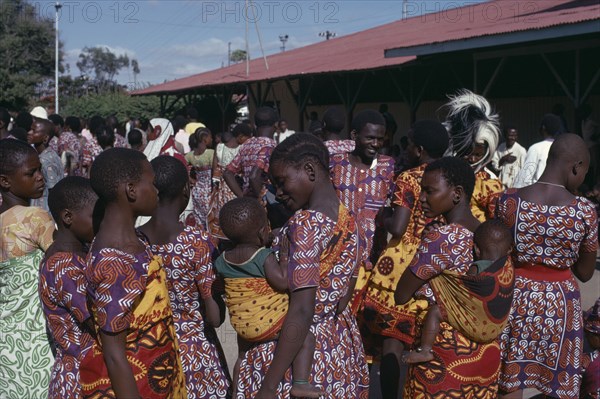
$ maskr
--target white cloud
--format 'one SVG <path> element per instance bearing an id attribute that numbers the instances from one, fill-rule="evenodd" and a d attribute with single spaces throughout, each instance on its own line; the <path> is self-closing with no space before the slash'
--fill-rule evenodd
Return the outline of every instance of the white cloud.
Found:
<path id="1" fill-rule="evenodd" d="M 125 47 L 102 44 L 98 44 L 88 47 L 105 47 L 117 55 L 127 55 L 130 59 L 135 58 L 139 60 L 141 72 L 137 78 L 138 82 L 162 83 L 166 80 L 172 80 L 216 69 L 227 64 L 228 43 L 231 42 L 231 50 L 245 49 L 245 42 L 243 37 L 235 37 L 227 41 L 213 36 L 186 44 L 177 44 L 160 48 L 151 48 L 138 56 L 135 51 Z M 80 72 L 76 66 L 81 48 L 65 50 L 65 63 L 70 65 L 69 73 L 73 76 L 79 76 Z M 312 41 L 302 41 L 291 34 L 286 44 L 286 50 L 290 50 L 308 45 L 320 40 L 318 38 Z M 280 52 L 281 41 L 274 39 L 262 43 L 266 56 Z M 250 54 L 252 59 L 262 58 L 259 41 L 254 38 L 250 43 Z M 133 73 L 129 70 L 122 70 L 117 77 L 120 84 L 127 84 L 133 80 Z"/>

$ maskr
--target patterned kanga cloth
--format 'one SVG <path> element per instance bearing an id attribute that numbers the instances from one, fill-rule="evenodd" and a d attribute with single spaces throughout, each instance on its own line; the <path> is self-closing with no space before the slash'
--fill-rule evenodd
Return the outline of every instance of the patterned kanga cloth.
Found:
<path id="1" fill-rule="evenodd" d="M 91 316 L 88 310 L 86 300 L 86 292 L 87 284 L 84 273 L 85 260 L 74 253 L 58 252 L 43 261 L 40 268 L 40 278 L 38 290 L 49 332 L 56 349 L 56 353 L 50 381 L 48 397 L 54 399 L 77 399 L 81 397 L 81 390 L 79 368 L 81 359 L 92 346 L 93 338 L 84 326 L 84 322 Z"/>
<path id="2" fill-rule="evenodd" d="M 54 223 L 49 213 L 38 207 L 14 206 L 0 214 L 0 288 L 0 398 L 46 398 L 47 394 L 51 368 L 54 360 L 47 337 L 44 317 L 38 293 L 39 266 L 44 254 L 53 241 Z"/>
<path id="3" fill-rule="evenodd" d="M 86 277 L 88 281 L 88 294 L 91 305 L 91 312 L 95 320 L 97 331 L 102 330 L 108 333 L 119 333 L 127 330 L 125 352 L 133 373 L 139 394 L 145 399 L 183 399 L 187 397 L 184 375 L 182 371 L 172 313 L 167 289 L 166 274 L 160 257 L 152 255 L 148 249 L 140 254 L 134 255 L 112 248 L 104 248 L 98 251 L 90 252 L 87 259 Z M 80 368 L 81 382 L 84 397 L 93 399 L 116 398 L 104 359 L 100 342 L 96 341 L 82 360 Z"/>
<path id="4" fill-rule="evenodd" d="M 569 269 L 577 261 L 580 252 L 596 252 L 598 245 L 598 224 L 595 209 L 587 199 L 577 197 L 569 204 L 562 206 L 550 206 L 522 200 L 515 189 L 510 189 L 500 197 L 496 210 L 497 216 L 513 233 L 515 244 L 514 256 L 516 277 L 513 303 L 508 323 L 500 338 L 502 353 L 502 368 L 499 382 L 502 389 L 507 392 L 528 388 L 535 388 L 547 395 L 563 399 L 578 398 L 581 379 L 583 336 L 583 322 L 579 287 Z"/>
<path id="5" fill-rule="evenodd" d="M 231 380 L 223 352 L 214 328 L 205 322 L 204 300 L 218 294 L 214 288 L 216 278 L 212 258 L 215 249 L 206 233 L 194 227 L 187 227 L 177 237 L 174 242 L 163 245 L 151 245 L 152 252 L 163 258 L 166 272 L 170 300 L 179 346 L 179 352 L 186 379 L 188 398 L 197 399 L 215 399 L 226 398 L 230 393 Z"/>
<path id="6" fill-rule="evenodd" d="M 497 381 L 500 365 L 499 345 L 495 340 L 487 344 L 480 344 L 470 339 L 443 321 L 433 347 L 434 359 L 428 362 L 410 365 L 404 398 L 465 398 L 472 397 L 484 399 L 496 399 L 498 391 Z M 473 261 L 472 248 L 472 232 L 456 223 L 440 227 L 425 236 L 409 268 L 419 279 L 426 281 L 438 278 L 441 274 L 451 272 L 458 274 L 466 274 Z M 418 291 L 418 295 L 435 296 L 429 285 L 426 284 Z"/>

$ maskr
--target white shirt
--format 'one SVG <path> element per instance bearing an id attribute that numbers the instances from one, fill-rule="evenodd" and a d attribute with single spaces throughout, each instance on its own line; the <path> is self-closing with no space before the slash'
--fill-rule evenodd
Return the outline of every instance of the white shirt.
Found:
<path id="1" fill-rule="evenodd" d="M 189 145 L 189 138 L 191 135 L 181 128 L 175 135 L 175 138 L 174 138 L 177 149 L 183 154 L 188 154 L 191 150 L 191 149 Z"/>
<path id="2" fill-rule="evenodd" d="M 505 188 L 512 188 L 516 177 L 523 165 L 528 151 L 518 143 L 516 141 L 510 149 L 506 148 L 506 144 L 504 141 L 498 148 L 494 154 L 492 160 L 492 164 L 495 169 L 499 171 L 499 177 Z M 500 159 L 507 155 L 512 155 L 516 157 L 516 160 L 512 163 L 505 163 L 500 166 Z"/>
<path id="3" fill-rule="evenodd" d="M 555 138 L 548 138 L 531 146 L 527 152 L 525 160 L 523 165 L 513 184 L 514 188 L 520 188 L 528 186 L 538 181 L 545 168 L 549 150 Z"/>
<path id="4" fill-rule="evenodd" d="M 281 143 L 283 141 L 287 138 L 296 133 L 294 132 L 296 131 L 287 129 L 286 131 L 280 133 L 276 133 L 275 137 L 274 137 L 277 143 Z"/>

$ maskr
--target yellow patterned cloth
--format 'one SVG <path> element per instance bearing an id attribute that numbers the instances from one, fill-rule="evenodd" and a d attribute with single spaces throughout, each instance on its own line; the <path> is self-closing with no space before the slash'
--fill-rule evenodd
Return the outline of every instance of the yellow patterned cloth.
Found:
<path id="1" fill-rule="evenodd" d="M 225 289 L 231 324 L 239 335 L 247 341 L 256 342 L 262 342 L 276 338 L 283 324 L 288 309 L 289 299 L 287 294 L 274 291 L 269 285 L 265 278 L 225 278 Z"/>
<path id="2" fill-rule="evenodd" d="M 400 277 L 412 260 L 419 246 L 424 228 L 431 221 L 423 214 L 419 200 L 421 179 L 427 165 L 423 164 L 400 174 L 396 181 L 396 187 L 394 197 L 394 206 L 410 210 L 411 214 L 406 231 L 400 239 L 392 239 L 379 258 L 368 279 L 357 317 L 367 355 L 373 358 L 379 357 L 381 336 L 394 338 L 409 344 L 413 342 L 416 332 L 416 322 L 415 315 L 420 313 L 426 309 L 428 305 L 427 301 L 422 299 L 417 300 L 411 299 L 407 304 L 400 306 L 395 305 L 394 293 Z"/>
<path id="3" fill-rule="evenodd" d="M 466 275 L 455 270 L 445 270 L 439 275 L 429 281 L 444 319 L 452 326 L 468 338 L 478 343 L 488 343 L 496 340 L 501 333 L 508 320 L 513 296 L 514 280 L 514 268 L 510 257 L 505 257 L 495 262 L 482 273 L 475 275 Z"/>
<path id="4" fill-rule="evenodd" d="M 502 183 L 493 173 L 486 168 L 484 168 L 475 174 L 475 185 L 473 194 L 470 202 L 472 214 L 481 222 L 483 222 L 491 217 L 494 213 L 493 207 L 496 199 L 504 190 Z"/>
<path id="5" fill-rule="evenodd" d="M 88 291 L 90 295 L 91 309 L 98 330 L 115 333 L 127 330 L 125 351 L 135 379 L 138 391 L 143 399 L 182 399 L 187 398 L 184 374 L 178 352 L 178 346 L 166 282 L 166 273 L 160 257 L 151 255 L 149 251 L 136 256 L 110 248 L 106 248 L 88 255 L 86 275 L 89 282 Z M 100 342 L 96 341 L 92 348 L 82 360 L 80 370 L 82 390 L 85 398 L 102 399 L 116 397 L 114 393 L 103 356 Z"/>
<path id="6" fill-rule="evenodd" d="M 11 208 L 0 215 L 0 257 L 0 261 L 4 261 L 26 255 L 37 249 L 44 251 L 53 243 L 53 234 L 55 230 L 55 224 L 52 218 L 48 212 L 38 207 L 17 205 Z"/>
<path id="7" fill-rule="evenodd" d="M 39 266 L 45 250 L 51 245 L 54 223 L 47 211 L 37 207 L 14 206 L 0 215 L 0 385 L 0 398 L 41 398 L 47 396 L 51 368 L 54 361 L 47 338 L 45 322 L 38 292 Z"/>

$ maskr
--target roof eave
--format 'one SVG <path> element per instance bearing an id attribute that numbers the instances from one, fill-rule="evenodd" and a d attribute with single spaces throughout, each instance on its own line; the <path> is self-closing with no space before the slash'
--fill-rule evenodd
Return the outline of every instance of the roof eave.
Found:
<path id="1" fill-rule="evenodd" d="M 491 47 L 543 40 L 560 38 L 600 32 L 600 19 L 587 21 L 564 25 L 560 25 L 544 28 L 513 32 L 494 34 L 466 39 L 462 39 L 408 47 L 400 47 L 383 50 L 385 58 L 390 58 L 412 56 L 422 56 L 461 51 L 487 47 Z"/>

